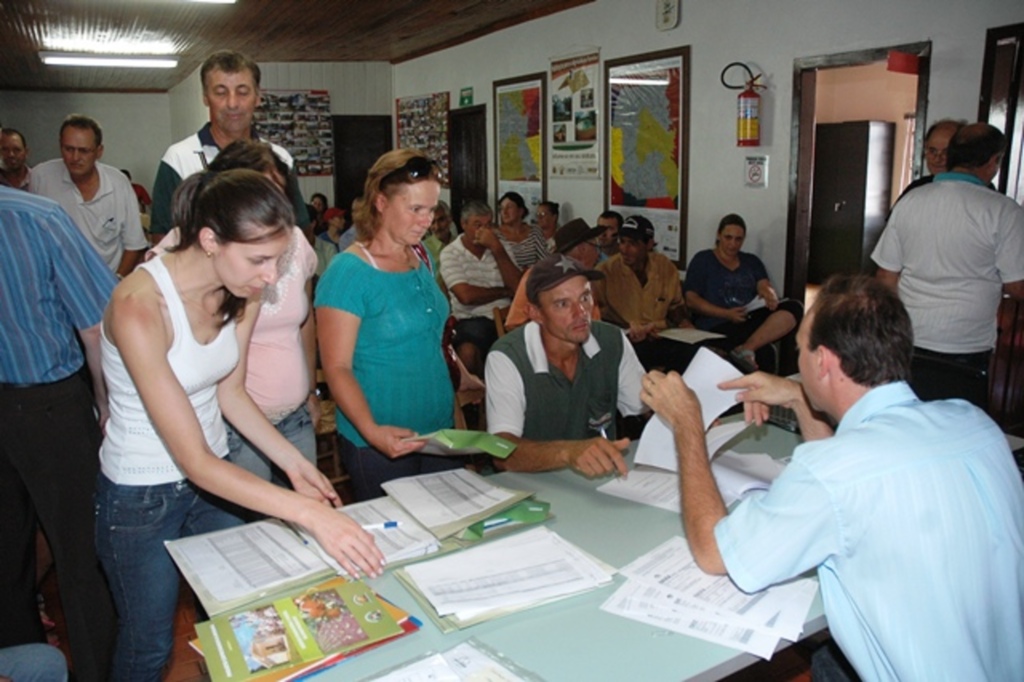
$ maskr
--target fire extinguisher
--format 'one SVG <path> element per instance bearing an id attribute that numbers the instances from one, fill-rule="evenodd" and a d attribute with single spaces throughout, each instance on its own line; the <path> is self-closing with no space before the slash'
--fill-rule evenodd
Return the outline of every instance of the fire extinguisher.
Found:
<path id="1" fill-rule="evenodd" d="M 760 112 L 761 98 L 757 91 L 766 87 L 757 82 L 761 79 L 762 73 L 755 76 L 747 66 L 740 62 L 734 62 L 726 66 L 721 75 L 721 81 L 724 86 L 730 89 L 743 89 L 738 97 L 737 106 L 737 147 L 755 147 L 760 145 Z M 742 67 L 748 73 L 748 78 L 743 85 L 729 85 L 725 80 L 725 73 L 733 66 Z"/>

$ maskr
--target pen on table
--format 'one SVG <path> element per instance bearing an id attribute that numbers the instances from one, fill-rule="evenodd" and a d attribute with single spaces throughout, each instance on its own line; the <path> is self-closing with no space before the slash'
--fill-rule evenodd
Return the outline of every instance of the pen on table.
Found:
<path id="1" fill-rule="evenodd" d="M 397 528 L 401 526 L 401 521 L 389 520 L 379 523 L 363 524 L 361 525 L 362 529 L 369 531 L 374 530 L 381 530 Z"/>

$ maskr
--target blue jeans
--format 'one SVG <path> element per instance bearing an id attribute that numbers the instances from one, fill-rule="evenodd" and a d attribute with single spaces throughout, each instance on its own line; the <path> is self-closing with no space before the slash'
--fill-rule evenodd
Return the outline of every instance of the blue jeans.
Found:
<path id="1" fill-rule="evenodd" d="M 381 485 L 394 479 L 461 468 L 465 465 L 465 458 L 459 457 L 424 455 L 415 453 L 392 459 L 370 446 L 357 446 L 340 434 L 338 434 L 340 457 L 350 479 L 354 500 L 359 501 L 380 497 L 386 494 Z"/>
<path id="2" fill-rule="evenodd" d="M 0 675 L 18 682 L 66 682 L 68 675 L 67 663 L 59 648 L 46 644 L 37 643 L 16 646 L 0 649 Z"/>
<path id="3" fill-rule="evenodd" d="M 279 485 L 290 487 L 290 482 L 282 476 L 282 472 L 274 466 L 271 460 L 246 439 L 227 422 L 229 455 L 232 462 L 261 478 Z M 277 430 L 311 463 L 316 464 L 316 439 L 314 427 L 307 405 L 304 403 L 276 425 Z"/>
<path id="4" fill-rule="evenodd" d="M 173 624 L 178 595 L 179 575 L 164 545 L 164 541 L 241 525 L 241 519 L 225 510 L 228 504 L 201 492 L 187 480 L 167 484 L 148 486 L 116 485 L 100 473 L 97 479 L 96 504 L 96 536 L 97 552 L 108 580 L 118 615 L 118 632 L 111 680 L 137 681 L 160 680 L 163 667 L 169 658 L 173 643 Z"/>

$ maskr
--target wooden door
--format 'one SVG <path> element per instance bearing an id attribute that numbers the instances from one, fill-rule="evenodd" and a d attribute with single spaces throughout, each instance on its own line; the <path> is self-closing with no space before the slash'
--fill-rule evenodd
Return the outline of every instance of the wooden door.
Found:
<path id="1" fill-rule="evenodd" d="M 392 148 L 392 118 L 388 115 L 337 115 L 332 117 L 334 144 L 334 205 L 346 211 L 346 220 L 351 223 L 351 205 L 353 200 L 361 196 L 367 173 L 378 157 Z"/>
<path id="2" fill-rule="evenodd" d="M 1007 138 L 1007 148 L 1000 172 L 996 179 L 997 189 L 1020 203 L 1024 203 L 1024 90 L 1024 23 L 991 29 L 987 33 L 980 96 L 979 118 L 1004 131 Z M 989 413 L 1005 431 L 1024 436 L 1024 302 L 1005 298 L 1000 307 L 997 320 L 998 334 L 990 378 Z"/>
<path id="3" fill-rule="evenodd" d="M 488 196 L 487 155 L 486 142 L 486 105 L 480 105 L 450 111 L 449 140 L 449 163 L 451 202 L 454 218 L 458 221 L 458 213 L 465 201 L 476 200 L 487 202 Z"/>

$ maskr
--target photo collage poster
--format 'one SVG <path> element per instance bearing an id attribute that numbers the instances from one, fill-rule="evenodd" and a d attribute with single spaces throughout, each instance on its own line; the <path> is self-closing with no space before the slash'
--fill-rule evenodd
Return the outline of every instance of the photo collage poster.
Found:
<path id="1" fill-rule="evenodd" d="M 297 176 L 333 176 L 333 135 L 329 92 L 325 90 L 270 90 L 262 92 L 262 100 L 254 115 L 254 120 L 262 139 L 280 145 L 292 155 Z"/>
<path id="2" fill-rule="evenodd" d="M 417 148 L 439 164 L 442 175 L 442 185 L 448 187 L 448 134 L 449 92 L 442 92 L 425 95 L 400 98 L 396 100 L 396 119 L 398 148 Z"/>

